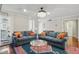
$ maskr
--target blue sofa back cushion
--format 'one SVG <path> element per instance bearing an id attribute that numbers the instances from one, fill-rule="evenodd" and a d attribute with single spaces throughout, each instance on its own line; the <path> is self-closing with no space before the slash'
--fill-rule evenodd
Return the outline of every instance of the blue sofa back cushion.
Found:
<path id="1" fill-rule="evenodd" d="M 24 36 L 28 36 L 29 35 L 28 32 L 24 31 L 25 32 L 22 32 L 23 37 Z"/>
<path id="2" fill-rule="evenodd" d="M 47 35 L 55 38 L 56 38 L 59 33 L 60 32 L 51 32 Z"/>

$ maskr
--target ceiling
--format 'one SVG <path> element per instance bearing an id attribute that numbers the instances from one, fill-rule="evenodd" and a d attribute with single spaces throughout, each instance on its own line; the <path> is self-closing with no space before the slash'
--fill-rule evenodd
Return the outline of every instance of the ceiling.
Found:
<path id="1" fill-rule="evenodd" d="M 51 17 L 61 17 L 61 16 L 79 15 L 79 4 L 4 4 L 4 5 L 2 5 L 2 11 L 7 12 L 8 11 L 9 12 L 10 11 L 10 12 L 16 12 L 16 13 L 24 14 L 24 15 L 29 15 L 30 16 L 30 15 L 33 15 L 34 13 L 37 13 L 39 11 L 40 7 L 44 7 L 44 8 L 46 11 L 50 12 L 50 15 Z M 23 12 L 23 9 L 26 9 L 27 10 L 27 12 Z M 32 14 L 33 13 L 33 14 Z"/>

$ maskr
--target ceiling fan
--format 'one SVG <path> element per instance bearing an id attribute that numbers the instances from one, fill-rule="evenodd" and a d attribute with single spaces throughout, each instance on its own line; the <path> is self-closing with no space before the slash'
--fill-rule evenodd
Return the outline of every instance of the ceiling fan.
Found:
<path id="1" fill-rule="evenodd" d="M 45 17 L 50 14 L 50 13 L 45 10 L 44 11 L 44 7 L 40 7 L 40 9 L 37 14 L 37 16 L 42 18 Z"/>

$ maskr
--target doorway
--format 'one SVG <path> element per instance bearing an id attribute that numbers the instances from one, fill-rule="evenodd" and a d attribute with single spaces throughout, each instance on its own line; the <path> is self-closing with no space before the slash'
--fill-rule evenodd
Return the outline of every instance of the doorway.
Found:
<path id="1" fill-rule="evenodd" d="M 65 32 L 67 32 L 69 37 L 75 36 L 73 37 L 78 37 L 78 20 L 66 20 L 65 23 Z"/>

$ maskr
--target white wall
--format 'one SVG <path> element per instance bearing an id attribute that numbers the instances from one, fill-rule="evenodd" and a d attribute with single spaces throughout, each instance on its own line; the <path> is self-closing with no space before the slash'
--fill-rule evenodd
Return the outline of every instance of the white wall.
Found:
<path id="1" fill-rule="evenodd" d="M 14 18 L 14 15 L 10 14 L 8 16 L 8 31 L 10 31 L 10 34 L 13 33 L 14 29 L 14 20 L 13 22 Z"/>
<path id="2" fill-rule="evenodd" d="M 28 20 L 27 16 L 22 15 L 9 12 L 11 13 L 8 14 L 9 18 L 9 31 L 13 32 L 14 31 L 28 31 L 29 29 Z"/>
<path id="3" fill-rule="evenodd" d="M 54 19 L 51 21 L 47 21 L 45 24 L 45 29 L 47 30 L 51 30 L 60 32 L 64 31 L 63 28 L 63 19 Z"/>
<path id="4" fill-rule="evenodd" d="M 28 31 L 29 28 L 28 25 L 29 27 L 28 23 L 28 19 L 24 16 L 20 15 L 16 15 L 14 18 L 14 31 Z"/>
<path id="5" fill-rule="evenodd" d="M 63 26 L 65 26 L 63 24 L 64 20 L 63 22 L 64 18 L 63 20 L 60 16 L 60 19 L 59 17 L 57 18 L 53 18 L 45 19 L 41 19 L 41 21 L 39 22 L 44 23 L 44 28 L 42 29 L 47 30 L 49 31 L 50 29 L 52 31 L 63 32 L 64 30 Z M 53 21 L 48 21 L 50 19 Z"/>

